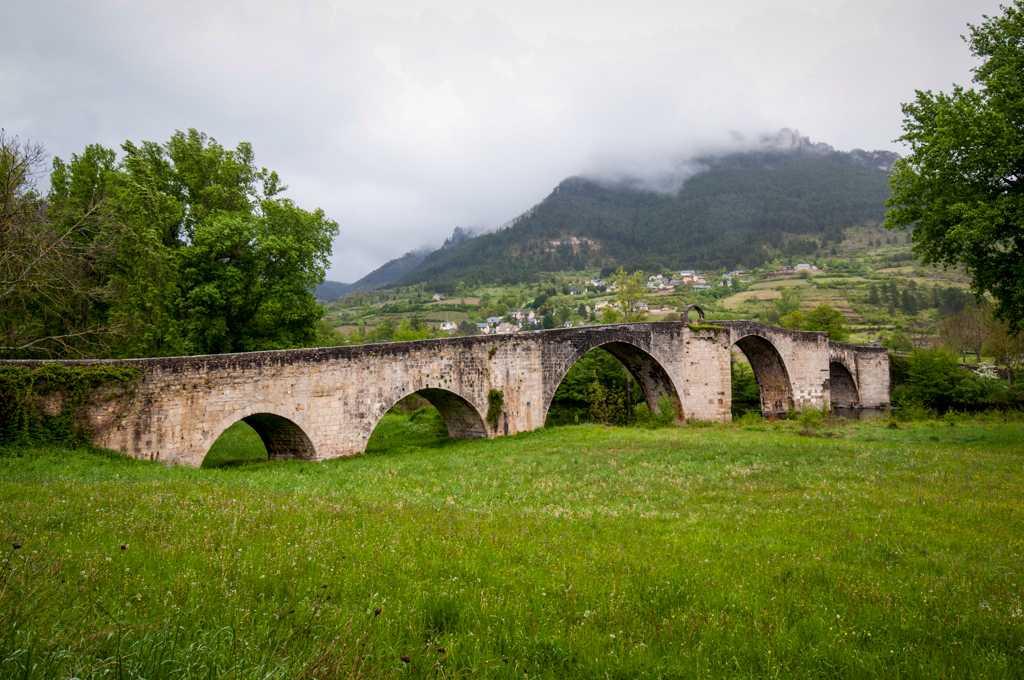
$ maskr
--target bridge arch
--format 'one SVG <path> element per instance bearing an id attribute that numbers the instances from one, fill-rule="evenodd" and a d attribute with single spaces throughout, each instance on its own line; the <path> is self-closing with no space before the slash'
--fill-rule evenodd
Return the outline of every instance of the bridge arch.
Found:
<path id="1" fill-rule="evenodd" d="M 860 403 L 860 396 L 856 381 L 853 374 L 843 362 L 832 359 L 829 364 L 830 381 L 829 385 L 831 406 L 845 408 L 857 407 Z"/>
<path id="2" fill-rule="evenodd" d="M 689 314 L 691 310 L 695 310 L 698 314 L 698 321 L 701 322 L 705 321 L 705 314 L 701 306 L 694 303 L 686 306 L 681 315 L 681 319 L 684 321 L 689 321 Z"/>
<path id="3" fill-rule="evenodd" d="M 660 361 L 656 358 L 634 338 L 624 333 L 619 337 L 608 338 L 606 333 L 601 342 L 577 347 L 572 352 L 552 375 L 549 384 L 545 386 L 545 397 L 542 417 L 546 420 L 554 399 L 555 393 L 571 368 L 586 354 L 592 350 L 599 348 L 606 351 L 613 356 L 624 366 L 640 387 L 648 407 L 653 412 L 658 410 L 658 402 L 667 394 L 673 401 L 677 418 L 682 421 L 685 417 L 681 399 L 672 379 Z"/>
<path id="4" fill-rule="evenodd" d="M 741 350 L 749 362 L 759 389 L 762 413 L 768 415 L 783 413 L 793 408 L 795 404 L 791 377 L 782 354 L 771 340 L 757 330 L 751 329 L 747 334 L 733 340 L 733 344 Z"/>
<path id="5" fill-rule="evenodd" d="M 234 414 L 220 421 L 211 433 L 208 444 L 204 446 L 203 457 L 207 455 L 215 442 L 230 426 L 240 421 L 250 426 L 259 436 L 267 450 L 268 460 L 277 460 L 294 459 L 312 461 L 318 459 L 316 448 L 303 428 L 290 418 L 257 407 L 249 411 L 255 411 L 241 416 Z"/>
<path id="6" fill-rule="evenodd" d="M 401 400 L 413 394 L 421 396 L 437 409 L 444 422 L 450 437 L 457 439 L 487 438 L 488 434 L 487 427 L 479 410 L 466 398 L 452 391 L 440 388 L 421 388 L 409 390 L 396 390 L 389 395 L 386 400 L 375 406 L 364 425 L 362 435 L 362 444 L 364 449 L 372 434 L 386 413 Z"/>

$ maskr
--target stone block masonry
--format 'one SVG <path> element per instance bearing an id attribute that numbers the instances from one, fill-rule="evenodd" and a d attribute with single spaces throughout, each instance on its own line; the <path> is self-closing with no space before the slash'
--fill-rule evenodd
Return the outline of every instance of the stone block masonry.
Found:
<path id="1" fill-rule="evenodd" d="M 829 350 L 831 399 L 834 406 L 859 408 L 876 408 L 888 406 L 890 401 L 890 368 L 887 348 L 875 347 L 863 347 L 845 343 L 829 342 Z"/>
<path id="2" fill-rule="evenodd" d="M 830 343 L 824 333 L 795 332 L 751 322 L 719 322 L 693 327 L 684 321 L 608 325 L 511 334 L 356 346 L 203 356 L 71 363 L 131 364 L 143 373 L 137 389 L 93 400 L 86 412 L 94 443 L 139 458 L 198 467 L 220 433 L 239 420 L 249 423 L 262 438 L 272 459 L 291 458 L 317 461 L 362 453 L 378 421 L 398 400 L 417 392 L 437 407 L 452 437 L 469 438 L 503 436 L 542 427 L 558 386 L 575 361 L 598 346 L 617 357 L 634 376 L 653 410 L 667 394 L 680 420 L 728 421 L 731 417 L 730 347 L 737 344 L 749 358 L 761 389 L 763 409 L 768 413 L 803 407 L 821 407 L 835 390 L 841 401 L 867 407 L 888 404 L 888 355 L 882 350 Z M 495 424 L 485 422 L 491 388 L 503 394 L 503 409 Z M 32 366 L 39 361 L 9 361 L 1 363 Z"/>

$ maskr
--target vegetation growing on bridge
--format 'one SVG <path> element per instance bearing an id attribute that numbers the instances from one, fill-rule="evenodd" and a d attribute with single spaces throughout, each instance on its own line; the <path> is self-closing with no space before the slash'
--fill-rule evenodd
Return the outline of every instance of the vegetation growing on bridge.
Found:
<path id="1" fill-rule="evenodd" d="M 728 332 L 729 329 L 709 324 L 687 324 L 691 331 L 696 332 L 705 331 L 714 333 L 723 332 L 723 331 Z"/>
<path id="2" fill-rule="evenodd" d="M 501 414 L 504 403 L 504 394 L 500 390 L 494 389 L 490 389 L 488 393 L 488 410 L 486 415 L 486 419 L 493 429 L 497 430 L 498 424 L 498 420 Z"/>
<path id="3" fill-rule="evenodd" d="M 92 365 L 67 365 L 54 363 L 44 363 L 35 368 L 13 365 L 0 366 L 0 445 L 25 444 L 30 442 L 74 445 L 87 442 L 91 433 L 87 420 L 78 417 L 81 410 L 94 398 L 103 398 L 100 388 L 129 390 L 133 389 L 141 376 L 139 369 L 130 366 Z M 59 412 L 54 416 L 45 410 L 39 401 L 49 396 L 59 399 Z"/>

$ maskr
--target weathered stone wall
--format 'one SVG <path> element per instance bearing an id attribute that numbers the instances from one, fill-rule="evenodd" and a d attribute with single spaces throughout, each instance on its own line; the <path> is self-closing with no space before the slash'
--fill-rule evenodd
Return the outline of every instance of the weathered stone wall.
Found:
<path id="1" fill-rule="evenodd" d="M 884 351 L 829 343 L 823 334 L 795 332 L 750 322 L 726 322 L 692 327 L 684 322 L 621 324 L 494 336 L 482 336 L 372 345 L 208 356 L 79 363 L 124 363 L 140 367 L 142 376 L 137 388 L 94 401 L 88 414 L 95 443 L 136 457 L 176 464 L 199 465 L 218 436 L 233 423 L 243 419 L 261 435 L 272 458 L 328 459 L 361 453 L 379 420 L 396 402 L 415 391 L 438 407 L 452 437 L 469 438 L 510 434 L 542 427 L 556 389 L 570 368 L 586 352 L 601 346 L 621 360 L 637 379 L 652 410 L 664 394 L 675 400 L 677 415 L 686 420 L 729 420 L 731 403 L 730 346 L 734 343 L 745 349 L 757 374 L 766 412 L 801 406 L 819 406 L 829 396 L 829 361 L 849 367 L 863 406 L 888 403 L 888 356 Z M 503 393 L 503 407 L 495 428 L 484 422 L 491 388 Z M 32 365 L 41 362 L 2 362 Z"/>
<path id="2" fill-rule="evenodd" d="M 716 331 L 696 326 L 697 330 L 686 329 L 683 386 L 684 412 L 687 420 L 731 422 L 731 373 L 728 331 L 724 329 Z"/>
<path id="3" fill-rule="evenodd" d="M 572 365 L 590 350 L 600 347 L 613 355 L 623 363 L 640 384 L 649 408 L 657 409 L 660 398 L 667 394 L 675 403 L 675 410 L 681 420 L 728 420 L 730 380 L 728 352 L 728 331 L 709 329 L 693 331 L 686 322 L 676 322 L 620 324 L 549 331 L 543 333 L 545 414 L 560 383 Z"/>
<path id="4" fill-rule="evenodd" d="M 483 421 L 490 387 L 504 391 L 505 405 L 499 424 L 501 433 L 518 431 L 518 422 L 541 423 L 540 339 L 523 336 L 460 338 L 364 346 L 124 361 L 142 368 L 142 377 L 131 403 L 107 402 L 95 404 L 90 415 L 95 443 L 141 458 L 198 466 L 214 441 L 231 424 L 244 419 L 262 435 L 272 455 L 296 456 L 318 460 L 360 453 L 381 416 L 403 396 L 419 391 L 438 406 L 453 436 L 468 437 L 494 434 Z M 308 438 L 309 445 L 302 444 L 296 428 Z"/>
<path id="5" fill-rule="evenodd" d="M 654 408 L 659 398 L 666 393 L 679 400 L 677 386 L 680 376 L 679 356 L 682 352 L 679 341 L 683 324 L 668 324 L 662 329 L 650 324 L 616 324 L 603 326 L 553 330 L 544 333 L 543 358 L 543 402 L 545 415 L 549 409 L 556 390 L 571 367 L 585 354 L 595 348 L 601 347 L 616 356 L 636 378 L 644 392 L 649 407 Z"/>
<path id="6" fill-rule="evenodd" d="M 877 408 L 890 405 L 890 370 L 888 349 L 879 347 L 865 347 L 845 343 L 829 342 L 829 353 L 830 363 L 840 365 L 849 375 L 852 380 L 857 400 L 855 404 L 840 403 L 847 399 L 842 395 L 832 401 L 837 407 L 850 405 L 863 408 Z M 850 394 L 850 386 L 845 384 L 845 377 L 842 371 L 836 371 L 833 382 L 838 375 L 843 395 Z"/>
<path id="7" fill-rule="evenodd" d="M 755 322 L 732 321 L 715 323 L 730 328 L 730 344 L 735 344 L 743 350 L 757 378 L 762 397 L 762 408 L 765 413 L 778 413 L 794 408 L 820 408 L 829 398 L 829 343 L 827 333 L 789 330 Z"/>

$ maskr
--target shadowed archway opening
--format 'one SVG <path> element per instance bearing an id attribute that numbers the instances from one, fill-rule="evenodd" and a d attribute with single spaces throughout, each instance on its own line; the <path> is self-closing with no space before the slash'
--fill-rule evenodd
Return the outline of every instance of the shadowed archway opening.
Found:
<path id="1" fill-rule="evenodd" d="M 314 460 L 316 456 L 313 445 L 303 430 L 289 419 L 271 413 L 259 413 L 245 417 L 228 427 L 214 442 L 203 461 L 202 467 L 222 467 L 247 463 L 289 459 Z"/>
<path id="2" fill-rule="evenodd" d="M 838 408 L 854 408 L 860 404 L 859 392 L 851 373 L 843 363 L 833 361 L 829 363 L 830 375 L 830 380 L 829 384 L 831 405 Z"/>
<path id="3" fill-rule="evenodd" d="M 763 416 L 777 415 L 788 411 L 793 408 L 794 403 L 790 378 L 783 359 L 772 343 L 754 334 L 740 339 L 734 344 L 742 353 L 747 363 L 734 360 L 732 368 L 734 415 L 737 415 L 737 408 L 741 411 L 759 410 Z M 756 393 L 753 389 L 750 378 L 756 383 Z M 753 402 L 756 394 L 757 401 Z"/>
<path id="4" fill-rule="evenodd" d="M 397 400 L 375 425 L 365 447 L 365 454 L 381 454 L 407 447 L 439 447 L 458 439 L 471 439 L 487 437 L 487 431 L 483 418 L 472 404 L 460 396 L 447 390 L 430 388 L 417 391 Z"/>
<path id="5" fill-rule="evenodd" d="M 545 426 L 556 426 L 584 422 L 601 422 L 620 425 L 651 420 L 669 422 L 683 418 L 681 402 L 669 376 L 659 362 L 643 350 L 626 342 L 610 342 L 591 349 L 575 361 L 560 382 L 548 407 L 545 422 Z"/>

